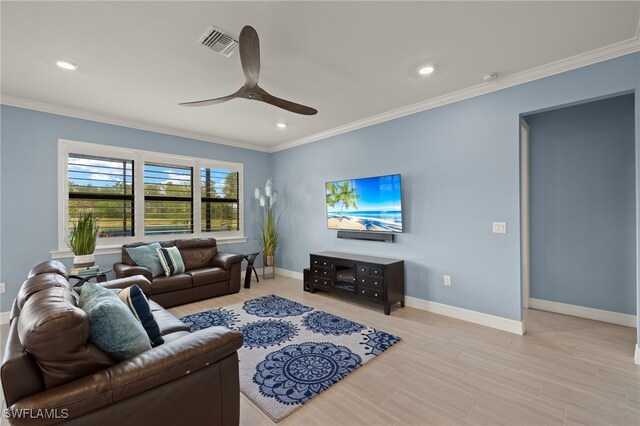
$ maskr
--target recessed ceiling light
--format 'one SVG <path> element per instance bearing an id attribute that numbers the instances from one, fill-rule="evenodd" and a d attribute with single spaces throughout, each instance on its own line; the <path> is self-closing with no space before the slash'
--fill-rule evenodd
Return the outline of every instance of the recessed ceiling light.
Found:
<path id="1" fill-rule="evenodd" d="M 79 67 L 75 64 L 64 60 L 57 60 L 56 63 L 57 66 L 65 70 L 75 70 Z"/>
<path id="2" fill-rule="evenodd" d="M 419 74 L 423 75 L 427 75 L 433 73 L 435 69 L 434 66 L 427 66 L 420 68 L 418 71 Z"/>
<path id="3" fill-rule="evenodd" d="M 287 127 L 287 123 L 281 122 L 279 122 L 276 124 L 278 128 L 283 129 Z"/>

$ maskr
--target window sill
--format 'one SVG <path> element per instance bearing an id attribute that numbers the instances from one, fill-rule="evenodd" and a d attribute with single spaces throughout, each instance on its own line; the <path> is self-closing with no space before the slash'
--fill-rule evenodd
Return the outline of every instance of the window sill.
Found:
<path id="1" fill-rule="evenodd" d="M 96 248 L 94 254 L 97 255 L 120 254 L 122 249 L 122 244 L 116 245 L 109 245 L 101 246 Z M 248 241 L 247 237 L 223 237 L 219 238 L 215 238 L 218 246 L 222 245 L 240 243 L 244 243 Z M 60 259 L 73 258 L 74 256 L 73 252 L 69 250 L 58 250 L 56 251 L 51 251 L 50 253 L 51 259 Z M 150 243 L 158 240 L 149 240 L 148 242 Z"/>

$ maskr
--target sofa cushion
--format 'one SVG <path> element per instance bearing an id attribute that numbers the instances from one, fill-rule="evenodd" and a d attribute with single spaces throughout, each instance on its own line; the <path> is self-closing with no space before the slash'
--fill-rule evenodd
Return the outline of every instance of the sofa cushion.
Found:
<path id="1" fill-rule="evenodd" d="M 151 349 L 149 338 L 141 323 L 136 319 L 131 311 L 119 298 L 114 292 L 92 282 L 86 282 L 83 286 L 80 298 L 80 307 L 88 314 L 90 323 L 89 336 L 91 341 L 117 361 L 123 361 Z"/>
<path id="2" fill-rule="evenodd" d="M 148 300 L 149 307 L 152 313 L 153 312 L 162 310 L 166 309 L 164 308 L 156 302 L 152 300 Z"/>
<path id="3" fill-rule="evenodd" d="M 16 300 L 18 309 L 22 309 L 27 300 L 34 294 L 46 288 L 55 287 L 66 288 L 64 289 L 72 290 L 70 283 L 62 276 L 55 273 L 40 273 L 29 278 L 24 282 L 19 291 Z M 75 292 L 71 294 L 75 297 Z"/>
<path id="4" fill-rule="evenodd" d="M 166 342 L 169 343 L 175 340 L 177 340 L 184 337 L 192 333 L 188 331 L 177 331 L 168 334 L 164 336 Z"/>
<path id="5" fill-rule="evenodd" d="M 130 257 L 127 251 L 128 248 L 132 248 L 139 247 L 144 245 L 148 245 L 150 243 L 142 242 L 136 242 L 134 243 L 126 244 L 122 246 L 121 254 L 122 258 L 122 263 L 133 266 L 136 265 L 135 261 Z M 158 241 L 161 247 L 171 247 L 175 246 L 175 242 L 172 240 L 166 240 L 164 241 Z"/>
<path id="6" fill-rule="evenodd" d="M 163 293 L 191 288 L 192 286 L 192 279 L 190 275 L 186 274 L 177 274 L 179 275 L 168 276 L 162 276 L 155 278 L 152 283 L 152 295 L 155 294 Z"/>
<path id="7" fill-rule="evenodd" d="M 159 327 L 153 316 L 146 298 L 140 287 L 134 285 L 118 291 L 118 296 L 129 308 L 136 318 L 141 323 L 147 334 L 153 346 L 157 346 L 164 343 Z"/>
<path id="8" fill-rule="evenodd" d="M 205 268 L 211 266 L 212 259 L 218 254 L 216 240 L 211 238 L 207 239 L 194 238 L 192 239 L 175 240 L 175 246 L 180 250 L 185 266 L 186 271 Z"/>
<path id="9" fill-rule="evenodd" d="M 156 250 L 161 247 L 159 243 L 156 242 L 136 247 L 129 247 L 125 249 L 136 265 L 144 267 L 150 270 L 151 273 L 154 278 L 164 274 L 164 271 L 161 264 L 160 259 Z"/>
<path id="10" fill-rule="evenodd" d="M 32 355 L 40 368 L 45 386 L 49 388 L 55 387 L 104 369 L 114 364 L 113 360 L 93 344 L 88 342 L 90 325 L 88 315 L 76 305 L 76 295 L 70 290 L 63 287 L 48 287 L 34 294 L 27 300 L 17 318 L 19 339 L 26 352 Z"/>
<path id="11" fill-rule="evenodd" d="M 201 286 L 222 281 L 228 280 L 229 276 L 229 272 L 221 268 L 215 267 L 211 267 L 207 268 L 189 271 L 186 273 L 192 276 L 193 282 L 193 287 Z"/>
<path id="12" fill-rule="evenodd" d="M 28 278 L 44 273 L 55 273 L 63 276 L 64 278 L 68 278 L 67 270 L 63 264 L 59 261 L 55 260 L 49 260 L 41 263 L 33 267 L 28 274 Z"/>
<path id="13" fill-rule="evenodd" d="M 180 253 L 177 247 L 169 247 L 165 248 L 159 248 L 156 250 L 158 254 L 159 258 L 165 274 L 167 276 L 184 273 L 185 271 L 185 267 Z"/>
<path id="14" fill-rule="evenodd" d="M 161 310 L 152 312 L 157 323 L 163 336 L 180 331 L 190 331 L 190 327 L 185 324 L 172 315 L 169 311 L 163 309 Z"/>

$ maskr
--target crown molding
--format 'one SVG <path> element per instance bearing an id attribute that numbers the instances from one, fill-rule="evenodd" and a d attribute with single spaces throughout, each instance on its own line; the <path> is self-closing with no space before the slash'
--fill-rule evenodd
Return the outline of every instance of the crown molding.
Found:
<path id="1" fill-rule="evenodd" d="M 54 105 L 22 98 L 4 95 L 0 95 L 0 103 L 5 105 L 59 115 L 114 125 L 141 130 L 165 134 L 169 135 L 241 148 L 257 151 L 268 152 L 272 151 L 268 147 L 233 140 L 223 139 L 205 134 L 185 131 L 169 127 L 160 126 L 148 123 L 105 114 L 96 113 L 72 108 Z"/>
<path id="2" fill-rule="evenodd" d="M 271 153 L 302 145 L 387 121 L 486 94 L 539 79 L 568 71 L 629 54 L 640 51 L 640 38 L 638 34 L 633 38 L 601 48 L 553 62 L 548 64 L 510 75 L 504 77 L 492 82 L 479 84 L 474 86 L 404 107 L 400 108 L 352 122 L 345 125 L 277 145 L 270 150 Z"/>

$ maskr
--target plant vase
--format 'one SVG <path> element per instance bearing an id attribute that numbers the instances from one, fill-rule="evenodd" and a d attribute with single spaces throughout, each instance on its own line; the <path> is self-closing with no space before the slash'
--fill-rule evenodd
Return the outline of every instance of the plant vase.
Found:
<path id="1" fill-rule="evenodd" d="M 74 256 L 73 261 L 73 266 L 77 268 L 87 267 L 94 266 L 95 262 L 95 259 L 94 254 L 87 254 L 89 255 L 84 255 Z"/>
<path id="2" fill-rule="evenodd" d="M 263 253 L 263 279 L 265 279 L 265 271 L 269 266 L 271 269 L 271 278 L 275 278 L 275 259 L 274 255 L 264 255 Z"/>

